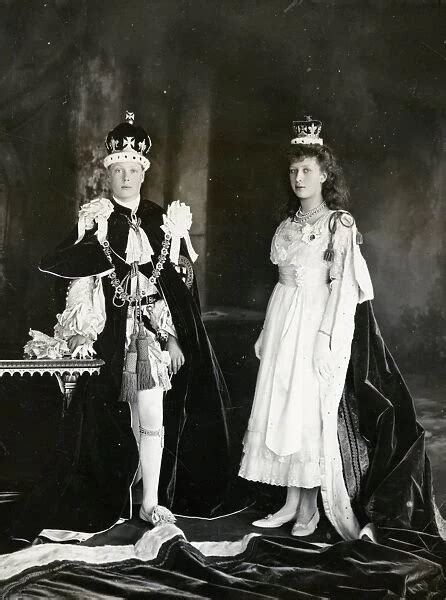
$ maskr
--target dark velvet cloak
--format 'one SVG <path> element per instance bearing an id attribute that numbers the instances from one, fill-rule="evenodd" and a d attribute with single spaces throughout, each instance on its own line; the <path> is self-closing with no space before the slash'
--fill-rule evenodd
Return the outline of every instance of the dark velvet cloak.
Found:
<path id="1" fill-rule="evenodd" d="M 110 526 L 121 516 L 129 516 L 130 508 L 129 490 L 138 465 L 138 450 L 130 425 L 129 405 L 118 401 L 121 383 L 125 340 L 126 308 L 116 308 L 112 302 L 114 292 L 108 277 L 104 275 L 103 282 L 107 316 L 105 328 L 94 345 L 98 356 L 106 362 L 99 376 L 81 377 L 73 401 L 61 424 L 60 439 L 54 458 L 31 494 L 23 502 L 11 531 L 13 536 L 31 539 L 42 527 L 90 531 L 97 531 Z M 217 512 L 228 478 L 228 434 L 225 415 L 229 400 L 225 384 L 201 319 L 196 284 L 190 291 L 170 261 L 166 261 L 158 283 L 167 301 L 185 359 L 185 365 L 172 380 L 172 388 L 164 398 L 165 444 L 160 483 L 160 503 L 179 513 L 208 516 Z M 82 241 L 76 244 L 77 230 L 41 261 L 41 270 L 69 279 L 100 274 L 110 270 L 110 264 L 106 258 L 93 230 L 87 231 Z M 122 279 L 129 269 L 124 259 L 129 229 L 127 218 L 130 210 L 116 204 L 108 222 L 108 236 L 118 277 Z M 164 235 L 161 229 L 163 210 L 159 205 L 142 199 L 137 214 L 154 250 L 153 261 L 159 256 Z M 149 263 L 141 266 L 140 271 L 149 278 L 154 267 Z"/>
<path id="2" fill-rule="evenodd" d="M 384 342 L 375 319 L 371 302 L 358 305 L 355 317 L 355 327 L 350 362 L 338 416 L 338 436 L 343 462 L 344 477 L 355 512 L 362 525 L 370 522 L 375 525 L 379 536 L 386 536 L 393 530 L 411 530 L 438 536 L 443 521 L 437 512 L 433 496 L 430 465 L 425 450 L 425 432 L 417 421 L 412 397 L 396 364 Z"/>

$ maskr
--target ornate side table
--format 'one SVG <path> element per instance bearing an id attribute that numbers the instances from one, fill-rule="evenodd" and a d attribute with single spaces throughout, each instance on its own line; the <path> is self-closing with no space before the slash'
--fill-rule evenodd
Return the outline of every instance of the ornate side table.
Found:
<path id="1" fill-rule="evenodd" d="M 46 359 L 21 359 L 19 360 L 0 360 L 0 377 L 6 374 L 14 375 L 18 373 L 21 377 L 26 374 L 33 375 L 37 373 L 41 375 L 46 374 L 55 375 L 58 381 L 61 392 L 63 396 L 63 415 L 68 408 L 74 393 L 79 376 L 85 373 L 93 374 L 99 373 L 100 369 L 104 364 L 104 361 L 97 359 L 89 359 L 85 360 L 75 359 L 60 359 L 56 360 Z"/>

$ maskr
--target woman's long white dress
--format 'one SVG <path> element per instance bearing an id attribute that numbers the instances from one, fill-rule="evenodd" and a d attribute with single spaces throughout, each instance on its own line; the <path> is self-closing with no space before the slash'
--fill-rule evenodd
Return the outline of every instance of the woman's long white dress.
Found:
<path id="1" fill-rule="evenodd" d="M 272 241 L 271 261 L 278 266 L 279 278 L 269 301 L 261 341 L 261 358 L 252 410 L 244 440 L 244 450 L 239 475 L 245 479 L 277 485 L 311 488 L 322 485 L 320 463 L 322 451 L 321 381 L 313 366 L 314 345 L 320 329 L 331 335 L 335 316 L 338 290 L 336 283 L 342 276 L 346 250 L 351 241 L 353 220 L 349 214 L 343 224 L 339 223 L 334 236 L 334 259 L 331 263 L 323 259 L 329 240 L 329 220 L 333 211 L 328 211 L 312 225 L 302 225 L 288 218 L 279 225 Z"/>

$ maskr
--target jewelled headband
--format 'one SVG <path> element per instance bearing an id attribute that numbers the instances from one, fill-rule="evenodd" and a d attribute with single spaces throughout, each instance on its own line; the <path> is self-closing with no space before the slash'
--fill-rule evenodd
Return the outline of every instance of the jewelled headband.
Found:
<path id="1" fill-rule="evenodd" d="M 295 135 L 291 142 L 292 145 L 304 144 L 305 145 L 323 145 L 323 140 L 320 136 L 322 125 L 321 121 L 312 119 L 312 116 L 305 116 L 305 121 L 293 121 L 292 125 Z"/>
<path id="2" fill-rule="evenodd" d="M 108 154 L 104 160 L 104 166 L 108 167 L 112 164 L 118 162 L 135 162 L 141 165 L 145 172 L 150 166 L 150 162 L 146 155 L 150 150 L 152 144 L 150 138 L 143 128 L 134 125 L 135 114 L 126 110 L 125 121 L 114 128 L 107 136 L 105 144 Z"/>

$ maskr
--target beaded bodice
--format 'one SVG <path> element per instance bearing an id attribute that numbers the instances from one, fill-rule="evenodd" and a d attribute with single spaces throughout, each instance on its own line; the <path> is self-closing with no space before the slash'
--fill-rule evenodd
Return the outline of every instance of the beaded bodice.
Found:
<path id="1" fill-rule="evenodd" d="M 296 265 L 328 269 L 328 264 L 323 258 L 324 252 L 327 247 L 329 237 L 328 222 L 331 214 L 331 210 L 330 213 L 324 214 L 312 225 L 307 224 L 303 225 L 288 218 L 280 224 L 276 231 L 272 241 L 270 258 L 273 264 L 280 266 Z"/>
<path id="2" fill-rule="evenodd" d="M 342 226 L 337 229 L 334 238 L 335 250 L 333 260 L 328 261 L 323 258 L 330 239 L 329 226 L 330 217 L 334 211 L 330 211 L 321 216 L 318 220 L 311 225 L 298 223 L 289 218 L 283 221 L 278 227 L 272 241 L 270 258 L 272 262 L 279 267 L 281 282 L 289 281 L 287 267 L 293 267 L 296 274 L 297 282 L 326 281 L 339 278 L 342 271 L 343 257 L 346 247 L 348 229 Z"/>

